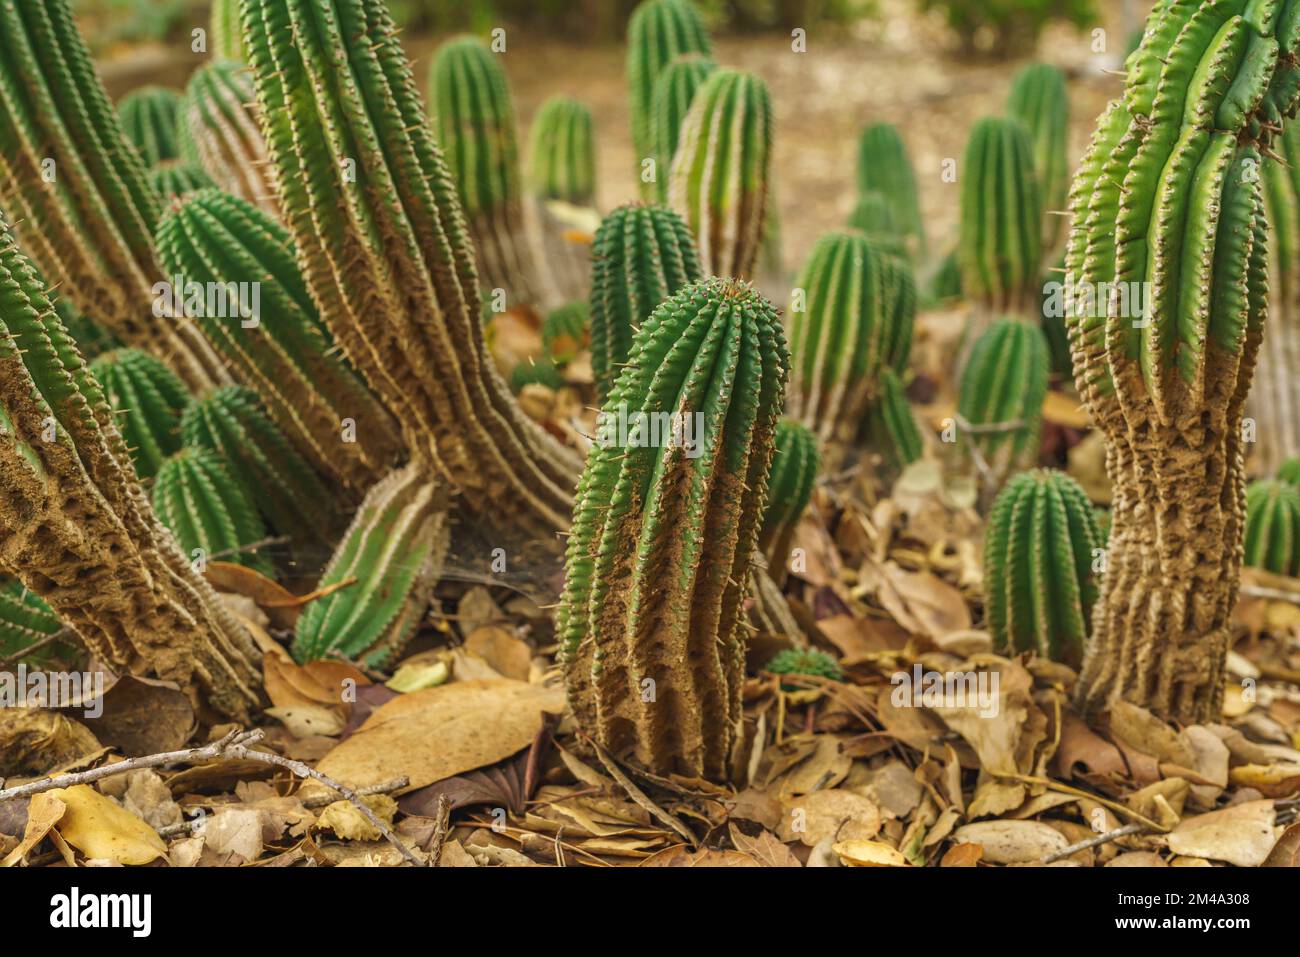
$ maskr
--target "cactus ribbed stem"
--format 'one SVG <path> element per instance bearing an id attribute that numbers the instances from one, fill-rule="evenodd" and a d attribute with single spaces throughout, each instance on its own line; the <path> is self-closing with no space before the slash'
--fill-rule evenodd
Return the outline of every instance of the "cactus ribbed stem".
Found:
<path id="1" fill-rule="evenodd" d="M 924 453 L 924 440 L 900 378 L 893 368 L 884 368 L 880 375 L 880 388 L 869 410 L 866 432 L 870 447 L 881 455 L 890 470 L 899 471 L 921 458 Z"/>
<path id="2" fill-rule="evenodd" d="M 165 208 L 185 199 L 191 194 L 204 189 L 214 188 L 215 184 L 201 166 L 178 160 L 162 162 L 149 172 L 149 180 L 151 185 L 163 201 Z"/>
<path id="3" fill-rule="evenodd" d="M 153 167 L 164 161 L 178 159 L 177 124 L 182 95 L 179 91 L 157 86 L 150 86 L 134 90 L 120 101 L 117 109 L 123 131 L 128 140 L 136 147 L 147 167 Z"/>
<path id="4" fill-rule="evenodd" d="M 529 139 L 528 191 L 541 228 L 545 263 L 558 296 L 566 301 L 586 296 L 590 287 L 591 257 L 588 243 L 574 240 L 572 223 L 577 216 L 590 215 L 596 204 L 596 154 L 592 115 L 589 107 L 578 101 L 562 97 L 553 97 L 544 103 L 535 117 Z"/>
<path id="5" fill-rule="evenodd" d="M 542 344 L 548 355 L 558 364 L 565 365 L 589 345 L 590 308 L 587 302 L 579 300 L 567 304 L 549 313 L 543 322 L 541 330 Z"/>
<path id="6" fill-rule="evenodd" d="M 763 239 L 768 200 L 771 154 L 771 106 L 766 84 L 751 74 L 724 69 L 714 72 L 696 94 L 684 122 L 669 176 L 669 203 L 681 215 L 694 233 L 705 274 L 746 279 L 752 277 Z"/>
<path id="7" fill-rule="evenodd" d="M 1247 518 L 1244 536 L 1244 565 L 1265 569 L 1275 574 L 1293 577 L 1300 576 L 1300 489 L 1285 481 L 1268 480 L 1253 483 L 1247 490 Z"/>
<path id="8" fill-rule="evenodd" d="M 354 490 L 361 491 L 387 472 L 404 452 L 398 425 L 337 352 L 304 282 L 291 236 L 256 206 L 212 189 L 194 195 L 164 216 L 157 233 L 158 254 L 169 275 L 185 283 L 240 284 L 259 295 L 255 327 L 239 316 L 198 317 L 194 320 L 243 381 L 255 389 L 288 439 L 320 473 Z"/>
<path id="9" fill-rule="evenodd" d="M 409 67 L 385 4 L 376 0 L 272 0 L 243 6 L 245 33 L 288 228 L 296 241 L 307 287 L 340 346 L 402 425 L 408 449 L 438 470 L 463 496 L 467 515 L 503 533 L 549 544 L 569 520 L 577 459 L 524 416 L 498 376 L 484 343 L 473 253 L 452 184 L 424 115 Z M 354 67 L 343 83 L 335 64 L 346 61 Z"/>
<path id="10" fill-rule="evenodd" d="M 240 60 L 244 58 L 240 12 L 240 0 L 212 0 L 210 19 L 210 55 L 215 59 Z"/>
<path id="11" fill-rule="evenodd" d="M 192 399 L 177 377 L 157 359 L 138 350 L 125 349 L 112 351 L 97 358 L 91 366 L 91 372 L 101 384 L 107 401 L 118 417 L 119 429 L 128 447 L 137 475 L 143 479 L 153 477 L 164 460 L 181 448 L 181 415 Z"/>
<path id="12" fill-rule="evenodd" d="M 687 287 L 659 306 L 638 332 L 629 361 L 603 407 L 600 438 L 590 451 L 579 489 L 566 561 L 567 577 L 557 622 L 571 706 L 581 726 L 616 756 L 629 757 L 653 771 L 722 778 L 741 716 L 740 688 L 744 671 L 742 607 L 767 493 L 767 482 L 788 359 L 776 309 L 747 285 L 733 280 L 706 279 Z M 678 442 L 663 422 L 680 413 Z"/>
<path id="13" fill-rule="evenodd" d="M 857 158 L 857 177 L 859 200 L 874 194 L 883 200 L 889 211 L 889 223 L 901 234 L 907 254 L 915 263 L 926 257 L 927 245 L 913 167 L 905 145 L 897 128 L 888 123 L 875 123 L 866 127 L 860 135 Z"/>
<path id="14" fill-rule="evenodd" d="M 1069 182 L 1068 138 L 1069 106 L 1065 76 L 1059 68 L 1042 62 L 1024 67 L 1013 80 L 1007 107 L 1008 115 L 1021 121 L 1029 132 L 1032 144 L 1035 175 L 1040 188 L 1044 214 L 1042 225 L 1044 251 L 1049 254 L 1057 251 L 1066 220 L 1060 213 L 1065 211 Z"/>
<path id="15" fill-rule="evenodd" d="M 962 436 L 962 443 L 975 447 L 983 457 L 995 482 L 999 482 L 1011 472 L 1032 465 L 1039 452 L 1043 402 L 1047 393 L 1050 371 L 1050 358 L 1046 339 L 1039 327 L 1013 319 L 1002 319 L 993 323 L 975 342 L 961 375 L 959 394 L 959 412 L 972 433 Z"/>
<path id="16" fill-rule="evenodd" d="M 15 578 L 0 580 L 0 660 L 9 661 L 15 656 L 30 666 L 44 666 L 51 655 L 65 651 L 62 641 L 34 652 L 29 656 L 23 656 L 23 651 L 61 631 L 64 625 L 46 603 Z"/>
<path id="17" fill-rule="evenodd" d="M 794 532 L 811 498 L 820 461 L 816 436 L 806 427 L 792 420 L 782 419 L 777 426 L 775 448 L 768 483 L 768 499 L 760 532 L 759 545 L 778 584 L 784 577 L 783 569 L 788 566 Z"/>
<path id="18" fill-rule="evenodd" d="M 686 54 L 669 63 L 660 73 L 656 81 L 652 102 L 652 116 L 656 170 L 656 196 L 660 202 L 667 202 L 669 175 L 680 137 L 681 129 L 697 91 L 718 67 L 710 58 L 696 54 Z"/>
<path id="19" fill-rule="evenodd" d="M 102 391 L 59 322 L 40 279 L 0 225 L 0 570 L 16 575 L 67 623 L 93 653 L 120 673 L 149 674 L 203 690 L 208 706 L 236 720 L 245 720 L 260 701 L 259 653 L 207 584 L 180 555 L 150 509 Z"/>
<path id="20" fill-rule="evenodd" d="M 182 552 L 201 566 L 213 558 L 250 566 L 269 574 L 271 566 L 264 558 L 246 549 L 265 539 L 268 533 L 247 490 L 232 474 L 221 456 L 207 449 L 185 448 L 164 462 L 156 477 L 152 495 L 153 506 L 160 520 L 173 533 Z"/>

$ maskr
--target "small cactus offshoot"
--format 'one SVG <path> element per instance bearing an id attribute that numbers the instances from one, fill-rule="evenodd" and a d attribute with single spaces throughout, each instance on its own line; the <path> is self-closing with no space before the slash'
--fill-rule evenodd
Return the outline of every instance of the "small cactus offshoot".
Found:
<path id="1" fill-rule="evenodd" d="M 1002 319 L 993 323 L 975 342 L 960 378 L 958 410 L 964 421 L 958 425 L 966 434 L 961 439 L 977 449 L 997 480 L 1013 471 L 1034 464 L 1039 451 L 1042 410 L 1048 387 L 1050 360 L 1046 338 L 1038 326 L 1013 319 Z"/>
<path id="2" fill-rule="evenodd" d="M 549 313 L 542 322 L 541 335 L 543 347 L 556 364 L 565 365 L 589 345 L 590 308 L 588 302 L 574 301 L 558 308 Z"/>
<path id="3" fill-rule="evenodd" d="M 1063 215 L 1069 186 L 1068 132 L 1069 122 L 1069 106 L 1065 76 L 1059 68 L 1046 63 L 1034 63 L 1023 68 L 1013 80 L 1007 107 L 1008 115 L 1023 122 L 1030 135 L 1035 171 L 1044 209 L 1042 249 L 1049 254 L 1056 250 L 1067 221 Z"/>
<path id="4" fill-rule="evenodd" d="M 904 237 L 906 252 L 915 262 L 925 258 L 927 248 L 925 231 L 921 214 L 914 171 L 905 145 L 897 128 L 888 123 L 875 123 L 866 127 L 860 135 L 857 158 L 857 178 L 859 199 L 873 195 L 880 196 L 887 205 L 890 225 Z"/>
<path id="5" fill-rule="evenodd" d="M 919 460 L 924 455 L 924 441 L 910 402 L 898 373 L 893 368 L 884 368 L 880 376 L 880 387 L 869 408 L 866 429 L 869 447 L 880 454 L 889 468 L 896 472 Z"/>
<path id="6" fill-rule="evenodd" d="M 247 565 L 269 575 L 270 564 L 250 548 L 267 539 L 267 531 L 247 489 L 232 475 L 221 456 L 207 449 L 185 448 L 166 460 L 157 472 L 152 495 L 154 508 L 159 518 L 172 532 L 182 552 L 201 570 L 212 559 Z"/>
<path id="7" fill-rule="evenodd" d="M 117 424 L 127 444 L 137 475 L 144 479 L 154 476 L 165 459 L 180 449 L 182 442 L 180 426 L 182 414 L 192 399 L 179 379 L 161 361 L 139 350 L 122 349 L 103 354 L 91 364 L 91 371 L 102 385 L 108 402 L 117 414 Z"/>
<path id="8" fill-rule="evenodd" d="M 1247 490 L 1247 513 L 1245 535 L 1244 564 L 1281 575 L 1300 578 L 1300 489 L 1285 481 L 1263 480 L 1252 483 Z"/>
<path id="9" fill-rule="evenodd" d="M 182 95 L 180 91 L 156 86 L 136 89 L 121 99 L 117 108 L 123 131 L 127 138 L 136 148 L 147 166 L 153 167 L 165 161 L 178 159 L 179 155 L 177 128 Z"/>
<path id="10" fill-rule="evenodd" d="M 816 436 L 807 427 L 788 419 L 782 419 L 777 426 L 775 450 L 768 482 L 769 493 L 758 544 L 778 582 L 784 577 L 778 572 L 789 564 L 792 537 L 799 521 L 810 502 L 820 461 Z"/>
<path id="11" fill-rule="evenodd" d="M 837 661 L 830 655 L 817 649 L 805 648 L 791 648 L 779 652 L 765 665 L 764 670 L 772 674 L 783 676 L 806 676 L 814 678 L 822 678 L 838 681 L 843 679 L 843 672 Z M 782 690 L 789 692 L 804 690 L 808 685 L 800 683 L 790 683 L 782 682 Z"/>

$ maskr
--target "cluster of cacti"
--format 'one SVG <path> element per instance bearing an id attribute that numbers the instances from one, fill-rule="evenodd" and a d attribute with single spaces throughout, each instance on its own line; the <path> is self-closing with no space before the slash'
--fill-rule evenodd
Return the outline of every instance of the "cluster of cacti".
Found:
<path id="1" fill-rule="evenodd" d="M 505 289 L 511 303 L 534 303 L 547 299 L 525 228 L 521 195 L 515 114 L 500 56 L 476 37 L 466 36 L 445 42 L 437 51 L 430 72 L 429 86 L 436 138 L 452 174 L 478 257 L 480 277 L 487 289 Z"/>
<path id="2" fill-rule="evenodd" d="M 986 621 L 996 650 L 1013 653 L 1031 652 L 1078 669 L 1081 664 L 1088 634 L 1089 617 L 1098 592 L 1096 570 L 1102 541 L 1091 502 L 1076 481 L 1063 473 L 1050 470 L 1032 470 L 1013 477 L 998 496 L 990 513 L 984 547 L 984 588 Z"/>
<path id="3" fill-rule="evenodd" d="M 782 571 L 789 563 L 793 533 L 810 501 L 820 463 L 817 438 L 806 426 L 788 419 L 781 419 L 777 426 L 775 448 L 768 479 L 768 497 L 760 531 L 759 546 L 766 556 L 769 568 L 779 583 L 785 577 Z"/>
<path id="4" fill-rule="evenodd" d="M 434 483 L 410 465 L 385 477 L 371 488 L 321 578 L 321 589 L 335 589 L 310 604 L 297 621 L 291 652 L 298 661 L 307 661 L 337 654 L 373 667 L 383 667 L 405 646 L 427 611 L 447 547 L 448 533 L 444 503 Z"/>
<path id="5" fill-rule="evenodd" d="M 196 69 L 188 81 L 179 121 L 182 159 L 202 168 L 218 187 L 257 206 L 268 215 L 279 216 L 267 148 L 260 129 L 255 104 L 252 78 L 247 67 L 237 60 L 217 58 Z M 237 8 L 239 3 L 227 3 Z"/>
<path id="6" fill-rule="evenodd" d="M 217 309 L 217 314 L 192 317 L 223 358 L 265 401 L 268 410 L 295 448 L 306 457 L 316 471 L 359 491 L 387 472 L 404 451 L 396 423 L 352 369 L 340 357 L 303 279 L 292 239 L 282 227 L 254 205 L 216 190 L 198 192 L 166 214 L 157 231 L 158 256 L 173 282 L 212 284 L 246 294 L 241 306 L 257 305 L 256 310 Z"/>
<path id="7" fill-rule="evenodd" d="M 116 414 L 118 427 L 125 441 L 137 474 L 142 479 L 153 477 L 165 459 L 181 448 L 181 416 L 192 397 L 171 370 L 155 357 L 135 349 L 121 349 L 102 354 L 89 368 L 101 385 L 107 401 Z"/>
<path id="8" fill-rule="evenodd" d="M 629 756 L 650 770 L 717 777 L 724 774 L 740 717 L 740 693 L 744 672 L 742 605 L 760 527 L 788 359 L 776 309 L 744 283 L 729 279 L 705 279 L 684 288 L 659 306 L 638 330 L 629 360 L 605 402 L 600 430 L 580 481 L 567 552 L 566 581 L 556 620 L 571 706 L 581 726 L 615 756 Z M 656 424 L 671 416 L 677 427 L 654 436 L 639 415 Z M 619 434 L 627 421 L 636 434 Z"/>
<path id="9" fill-rule="evenodd" d="M 657 170 L 655 195 L 660 202 L 668 202 L 668 176 L 677 147 L 683 124 L 696 94 L 705 81 L 717 68 L 713 60 L 701 54 L 684 54 L 666 65 L 655 80 L 651 111 L 653 130 L 654 158 Z"/>
<path id="10" fill-rule="evenodd" d="M 156 86 L 146 86 L 133 91 L 118 103 L 118 113 L 124 134 L 135 147 L 148 167 L 153 167 L 165 161 L 178 159 L 179 153 L 177 130 L 182 95 L 178 90 Z"/>
<path id="11" fill-rule="evenodd" d="M 541 332 L 542 345 L 548 355 L 556 364 L 565 365 L 588 346 L 591 310 L 586 301 L 575 301 L 566 304 L 548 313 L 542 323 Z"/>
<path id="12" fill-rule="evenodd" d="M 269 537 L 248 489 L 230 472 L 222 456 L 207 449 L 186 447 L 167 459 L 159 469 L 153 485 L 152 504 L 159 519 L 171 530 L 181 550 L 201 572 L 209 561 L 219 560 L 248 565 L 266 573 L 270 573 L 270 565 L 254 548 Z"/>
<path id="13" fill-rule="evenodd" d="M 753 276 L 765 233 L 771 159 L 771 105 L 766 84 L 754 75 L 730 69 L 715 70 L 697 92 L 683 122 L 669 175 L 668 202 L 681 215 L 693 232 L 705 274 L 743 278 Z"/>
<path id="14" fill-rule="evenodd" d="M 1002 314 L 1034 317 L 1040 291 L 1043 254 L 1042 227 L 1043 208 L 1029 133 L 1019 120 L 990 117 L 976 123 L 969 139 L 960 173 L 960 238 L 957 252 L 963 291 L 991 317 Z"/>
<path id="15" fill-rule="evenodd" d="M 865 433 L 868 447 L 880 454 L 890 470 L 896 472 L 921 459 L 924 453 L 924 440 L 900 376 L 893 368 L 887 367 L 880 371 L 878 390 L 868 409 Z"/>
<path id="16" fill-rule="evenodd" d="M 858 200 L 851 226 L 873 233 L 887 228 L 915 262 L 924 258 L 927 252 L 926 236 L 920 208 L 914 171 L 905 145 L 897 128 L 888 123 L 874 123 L 866 127 L 860 136 L 857 157 L 857 178 Z"/>
<path id="17" fill-rule="evenodd" d="M 1078 702 L 1087 709 L 1121 698 L 1185 722 L 1208 720 L 1219 714 L 1232 611 L 1236 600 L 1245 520 L 1242 415 L 1260 345 L 1268 299 L 1267 231 L 1260 180 L 1261 152 L 1295 109 L 1300 88 L 1300 25 L 1295 5 L 1242 0 L 1190 3 L 1161 3 L 1149 18 L 1141 45 L 1130 58 L 1124 92 L 1105 111 L 1071 190 L 1073 225 L 1067 258 L 1068 278 L 1086 289 L 1116 289 L 1105 310 L 1074 310 L 1067 316 L 1079 392 L 1106 442 L 1108 467 L 1114 490 L 1107 571 L 1079 686 Z M 1132 291 L 1145 285 L 1141 311 L 1134 309 Z"/>
<path id="18" fill-rule="evenodd" d="M 593 268 L 590 319 L 590 335 L 593 371 L 599 397 L 603 402 L 627 359 L 636 332 L 658 304 L 703 275 L 690 230 L 677 214 L 660 206 L 634 203 L 614 209 L 601 223 L 592 246 Z"/>
<path id="19" fill-rule="evenodd" d="M 590 216 L 596 200 L 596 148 L 591 110 L 584 103 L 564 97 L 553 97 L 542 105 L 533 121 L 529 142 L 528 191 L 533 199 L 542 229 L 543 251 L 557 294 L 564 298 L 584 297 L 590 282 L 590 251 L 587 244 L 576 237 L 574 222 L 585 214 Z"/>
<path id="20" fill-rule="evenodd" d="M 836 660 L 828 654 L 817 649 L 805 648 L 791 648 L 779 652 L 764 666 L 764 670 L 772 674 L 782 676 L 803 676 L 815 678 L 823 678 L 837 681 L 843 679 L 843 672 Z M 811 683 L 790 683 L 782 682 L 782 689 L 786 691 L 795 691 L 815 685 Z"/>
<path id="21" fill-rule="evenodd" d="M 1066 223 L 1064 214 L 1069 184 L 1069 169 L 1067 151 L 1069 107 L 1065 76 L 1058 67 L 1036 62 L 1025 67 L 1013 78 L 1007 109 L 1008 115 L 1022 122 L 1030 134 L 1036 179 L 1044 212 L 1042 249 L 1049 254 L 1056 250 Z"/>
<path id="22" fill-rule="evenodd" d="M 17 656 L 19 661 L 36 666 L 44 665 L 53 655 L 69 652 L 68 642 L 56 641 L 53 648 L 47 644 L 24 655 L 24 651 L 63 631 L 63 624 L 46 603 L 17 579 L 0 580 L 0 662 L 9 662 Z"/>
<path id="23" fill-rule="evenodd" d="M 165 208 L 178 201 L 182 201 L 191 194 L 204 189 L 214 188 L 215 184 L 201 166 L 181 160 L 170 160 L 159 164 L 149 171 L 148 177 L 150 184 L 163 201 Z"/>
<path id="24" fill-rule="evenodd" d="M 712 51 L 709 37 L 697 10 L 689 0 L 644 0 L 634 11 L 629 21 L 627 36 L 628 57 L 627 62 L 633 142 L 636 152 L 643 198 L 651 198 L 657 194 L 656 184 L 662 183 L 669 170 L 659 162 L 655 132 L 654 103 L 657 82 L 662 72 L 680 56 L 694 54 L 708 57 Z M 652 177 L 647 179 L 644 168 L 647 159 L 657 164 Z"/>
<path id="25" fill-rule="evenodd" d="M 1014 319 L 1001 319 L 994 322 L 975 342 L 960 377 L 957 431 L 958 445 L 983 460 L 995 485 L 1010 472 L 1033 464 L 1039 451 L 1042 410 L 1048 387 L 1050 360 L 1045 336 L 1037 326 Z"/>
<path id="26" fill-rule="evenodd" d="M 1300 576 L 1300 489 L 1290 482 L 1278 480 L 1263 480 L 1252 483 L 1248 488 L 1246 498 L 1247 515 L 1244 536 L 1244 564 L 1278 574 L 1293 577 Z"/>
<path id="27" fill-rule="evenodd" d="M 792 294 L 789 310 L 792 373 L 787 412 L 813 430 L 822 441 L 846 447 L 856 438 L 869 405 L 880 389 L 880 373 L 886 368 L 903 371 L 909 358 L 916 305 L 915 285 L 906 261 L 878 249 L 859 233 L 832 233 L 818 240 Z"/>

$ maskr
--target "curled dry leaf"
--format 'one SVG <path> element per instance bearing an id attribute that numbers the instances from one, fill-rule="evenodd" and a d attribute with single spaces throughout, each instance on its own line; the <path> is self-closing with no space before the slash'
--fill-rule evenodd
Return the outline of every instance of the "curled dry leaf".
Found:
<path id="1" fill-rule="evenodd" d="M 983 849 L 983 858 L 993 863 L 1006 864 L 1035 863 L 1069 846 L 1068 840 L 1059 831 L 1044 823 L 1036 821 L 1001 820 L 980 822 L 964 825 L 953 832 L 953 839 L 960 843 L 979 844 Z"/>
<path id="2" fill-rule="evenodd" d="M 868 798 L 841 788 L 814 792 L 784 801 L 785 812 L 778 827 L 778 835 L 784 842 L 797 840 L 810 847 L 826 839 L 839 840 L 870 840 L 880 831 L 882 819 L 878 806 Z"/>
<path id="3" fill-rule="evenodd" d="M 140 818 L 89 786 L 84 784 L 45 792 L 62 801 L 66 809 L 55 825 L 61 837 L 88 858 L 103 859 L 126 865 L 146 864 L 166 854 L 166 845 L 153 828 Z"/>
<path id="4" fill-rule="evenodd" d="M 860 867 L 907 867 L 911 866 L 902 853 L 888 844 L 869 840 L 846 840 L 834 843 L 831 848 L 845 866 Z"/>

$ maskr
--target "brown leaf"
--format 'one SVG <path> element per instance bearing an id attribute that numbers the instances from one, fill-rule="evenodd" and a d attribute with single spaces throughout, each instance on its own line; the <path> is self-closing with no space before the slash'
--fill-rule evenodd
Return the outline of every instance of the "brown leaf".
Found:
<path id="1" fill-rule="evenodd" d="M 716 850 L 704 848 L 692 852 L 686 845 L 677 845 L 659 852 L 640 862 L 640 867 L 758 867 L 763 865 L 753 858 L 738 851 L 726 850 Z"/>
<path id="2" fill-rule="evenodd" d="M 196 725 L 194 708 L 185 694 L 169 683 L 125 675 L 116 679 L 105 690 L 101 699 L 103 713 L 95 718 L 84 718 L 85 722 L 100 741 L 128 757 L 140 756 L 176 750 L 183 747 L 192 735 Z"/>
<path id="3" fill-rule="evenodd" d="M 263 610 L 275 629 L 292 630 L 302 610 L 300 599 L 276 582 L 250 567 L 240 564 L 222 561 L 212 561 L 207 564 L 205 576 L 210 584 L 219 591 L 229 592 L 249 598 Z"/>
<path id="4" fill-rule="evenodd" d="M 1276 867 L 1300 867 L 1300 821 L 1290 825 L 1283 833 L 1261 866 Z"/>
<path id="5" fill-rule="evenodd" d="M 763 829 L 754 837 L 748 836 L 733 823 L 729 824 L 729 834 L 733 844 L 737 850 L 748 855 L 764 866 L 773 867 L 802 867 L 801 863 L 789 848 L 768 830 Z"/>
<path id="6" fill-rule="evenodd" d="M 1177 854 L 1219 860 L 1240 866 L 1257 866 L 1263 863 L 1276 843 L 1274 802 L 1270 799 L 1245 802 L 1185 819 L 1166 837 L 1169 848 Z"/>
<path id="7" fill-rule="evenodd" d="M 502 676 L 521 681 L 528 681 L 532 652 L 528 644 L 503 627 L 496 625 L 485 625 L 468 634 L 464 646 L 466 651 L 481 658 Z"/>
<path id="8" fill-rule="evenodd" d="M 62 818 L 68 809 L 66 805 L 54 792 L 41 792 L 32 796 L 27 807 L 27 820 L 23 839 L 0 863 L 0 867 L 12 866 L 22 860 L 51 830 Z"/>
<path id="9" fill-rule="evenodd" d="M 785 841 L 800 841 L 811 848 L 826 839 L 839 841 L 870 840 L 880 831 L 882 821 L 879 807 L 870 799 L 847 790 L 832 789 L 815 792 L 784 801 L 785 812 L 778 828 L 778 837 Z"/>
<path id="10" fill-rule="evenodd" d="M 940 862 L 940 867 L 975 867 L 982 860 L 984 852 L 983 846 L 977 843 L 959 843 L 950 848 L 944 855 Z"/>
<path id="11" fill-rule="evenodd" d="M 969 607 L 960 592 L 930 572 L 907 572 L 892 561 L 883 564 L 885 579 L 891 588 L 882 588 L 880 596 L 882 603 L 901 624 L 918 634 L 937 639 L 951 632 L 971 630 L 972 622 Z"/>

